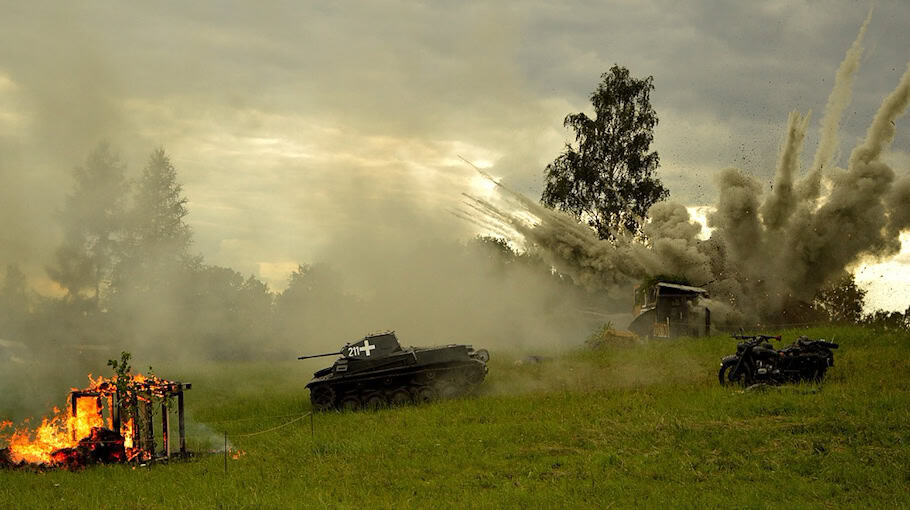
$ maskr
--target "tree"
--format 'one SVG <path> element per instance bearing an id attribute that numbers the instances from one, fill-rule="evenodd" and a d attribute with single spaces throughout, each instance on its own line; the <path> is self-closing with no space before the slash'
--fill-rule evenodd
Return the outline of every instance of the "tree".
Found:
<path id="1" fill-rule="evenodd" d="M 910 331 L 910 307 L 904 312 L 879 310 L 867 315 L 863 319 L 863 323 L 878 330 L 891 331 Z"/>
<path id="2" fill-rule="evenodd" d="M 192 235 L 189 227 L 184 220 L 188 213 L 187 200 L 182 194 L 182 187 L 177 180 L 177 171 L 162 147 L 153 151 L 137 183 L 134 198 L 134 203 L 129 215 L 129 236 L 131 243 L 135 244 L 144 252 L 156 256 L 182 260 L 188 256 Z"/>
<path id="3" fill-rule="evenodd" d="M 469 242 L 468 247 L 477 251 L 496 266 L 500 266 L 512 263 L 519 257 L 519 253 L 509 245 L 508 241 L 502 238 L 486 235 L 477 235 Z"/>
<path id="4" fill-rule="evenodd" d="M 323 263 L 301 265 L 288 277 L 288 286 L 275 300 L 275 321 L 276 335 L 289 345 L 302 339 L 331 338 L 350 338 L 362 333 L 362 329 L 367 310 L 360 306 L 357 298 L 344 291 L 342 274 L 330 265 Z"/>
<path id="5" fill-rule="evenodd" d="M 577 148 L 567 143 L 563 153 L 546 167 L 545 186 L 541 199 L 544 205 L 560 209 L 589 224 L 602 239 L 613 239 L 623 229 L 635 235 L 641 233 L 641 221 L 653 204 L 666 198 L 670 193 L 653 174 L 660 162 L 656 151 L 649 151 L 658 118 L 650 103 L 650 93 L 654 88 L 652 75 L 642 80 L 632 77 L 626 68 L 614 65 L 609 72 L 603 74 L 601 82 L 591 96 L 596 118 L 592 119 L 583 113 L 569 114 L 563 124 L 574 129 Z"/>
<path id="6" fill-rule="evenodd" d="M 0 340 L 5 339 L 9 340 L 16 339 L 21 336 L 23 328 L 27 320 L 29 311 L 29 301 L 26 277 L 17 264 L 9 264 L 6 269 L 5 276 L 0 285 Z"/>
<path id="7" fill-rule="evenodd" d="M 2 286 L 0 286 L 0 306 L 12 313 L 25 314 L 28 310 L 27 285 L 27 278 L 16 263 L 7 265 L 7 266 Z"/>
<path id="8" fill-rule="evenodd" d="M 142 341 L 166 342 L 170 339 L 185 338 L 191 316 L 187 303 L 195 303 L 201 279 L 194 276 L 204 269 L 201 258 L 191 256 L 189 252 L 192 240 L 191 230 L 185 221 L 188 212 L 176 169 L 163 149 L 159 148 L 153 151 L 135 182 L 130 206 L 125 215 L 121 257 L 116 267 L 112 284 L 110 307 L 122 336 Z"/>
<path id="9" fill-rule="evenodd" d="M 66 290 L 68 300 L 73 301 L 87 297 L 97 306 L 102 292 L 110 282 L 112 271 L 117 259 L 118 245 L 122 231 L 123 201 L 128 188 L 124 175 L 124 166 L 107 143 L 101 143 L 89 154 L 84 165 L 74 169 L 74 189 L 67 197 L 60 215 L 64 239 L 56 254 L 56 265 L 47 269 L 50 277 Z"/>
<path id="10" fill-rule="evenodd" d="M 514 269 L 518 266 L 522 266 L 526 269 L 532 269 L 549 278 L 561 279 L 561 276 L 554 272 L 551 265 L 547 263 L 536 253 L 528 251 L 519 251 L 511 246 L 507 240 L 489 235 L 477 235 L 466 244 L 467 251 L 464 256 L 474 256 L 479 255 L 489 263 L 488 268 L 499 271 L 510 267 Z"/>
<path id="11" fill-rule="evenodd" d="M 170 323 L 171 335 L 182 340 L 181 344 L 211 359 L 237 359 L 263 355 L 273 349 L 274 345 L 270 343 L 270 334 L 273 296 L 264 283 L 251 276 L 246 279 L 239 273 L 229 268 L 202 264 L 188 276 L 188 280 L 179 295 L 179 307 L 175 310 L 180 322 Z"/>
<path id="12" fill-rule="evenodd" d="M 117 268 L 115 289 L 122 293 L 129 287 L 141 292 L 156 286 L 166 286 L 175 279 L 179 280 L 185 270 L 196 265 L 189 253 L 192 237 L 190 228 L 185 221 L 188 211 L 186 206 L 187 200 L 182 194 L 182 187 L 177 180 L 177 171 L 162 147 L 152 153 L 138 180 L 133 197 L 133 204 L 127 215 L 127 223 L 124 238 L 123 258 Z"/>
<path id="13" fill-rule="evenodd" d="M 825 314 L 830 322 L 856 324 L 862 320 L 866 291 L 856 285 L 854 274 L 847 273 L 818 292 L 812 305 L 815 309 Z"/>

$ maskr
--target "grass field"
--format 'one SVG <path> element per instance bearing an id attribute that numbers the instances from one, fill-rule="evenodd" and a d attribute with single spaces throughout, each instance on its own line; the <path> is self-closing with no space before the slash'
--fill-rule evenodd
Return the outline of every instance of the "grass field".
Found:
<path id="1" fill-rule="evenodd" d="M 570 353 L 540 364 L 516 366 L 506 353 L 493 352 L 489 376 L 480 395 L 431 405 L 360 413 L 316 414 L 314 441 L 308 418 L 264 435 L 231 438 L 232 448 L 244 452 L 228 461 L 227 474 L 221 454 L 201 454 L 191 460 L 143 467 L 103 466 L 76 472 L 0 472 L 0 506 L 7 508 L 313 508 L 466 507 L 597 508 L 662 507 L 685 508 L 910 508 L 910 337 L 856 328 L 821 328 L 803 332 L 815 337 L 836 337 L 835 365 L 823 386 L 799 385 L 754 392 L 719 387 L 716 376 L 720 358 L 735 349 L 731 338 L 685 339 Z M 235 435 L 285 423 L 290 418 L 261 418 L 307 412 L 310 404 L 303 386 L 311 374 L 310 365 L 250 363 L 171 369 L 165 374 L 195 383 L 186 403 L 193 421 L 191 446 L 198 450 L 218 445 L 224 432 Z M 792 341 L 797 332 L 783 332 Z"/>

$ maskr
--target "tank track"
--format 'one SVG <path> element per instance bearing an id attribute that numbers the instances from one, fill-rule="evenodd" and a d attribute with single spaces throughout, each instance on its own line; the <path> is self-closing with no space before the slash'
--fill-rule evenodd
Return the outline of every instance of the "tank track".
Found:
<path id="1" fill-rule="evenodd" d="M 310 396 L 312 408 L 317 411 L 328 411 L 332 410 L 355 411 L 363 409 L 373 410 L 386 407 L 431 402 L 442 399 L 453 398 L 471 393 L 485 379 L 486 371 L 484 366 L 473 364 L 462 366 L 425 369 L 413 373 L 373 376 L 336 381 L 326 381 L 312 384 L 310 388 Z"/>

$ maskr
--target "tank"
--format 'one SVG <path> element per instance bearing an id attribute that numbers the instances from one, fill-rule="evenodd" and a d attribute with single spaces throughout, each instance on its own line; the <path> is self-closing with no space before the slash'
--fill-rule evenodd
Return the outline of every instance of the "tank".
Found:
<path id="1" fill-rule="evenodd" d="M 342 355 L 333 365 L 315 372 L 314 377 L 306 386 L 309 390 L 313 409 L 321 411 L 336 409 L 355 410 L 363 408 L 374 409 L 391 405 L 426 402 L 463 395 L 474 390 L 486 377 L 489 354 L 485 349 L 475 350 L 471 345 L 455 344 L 433 347 L 401 347 L 395 333 L 391 331 L 367 336 L 357 342 L 345 344 L 338 352 L 298 357 L 304 359 L 326 356 Z"/>

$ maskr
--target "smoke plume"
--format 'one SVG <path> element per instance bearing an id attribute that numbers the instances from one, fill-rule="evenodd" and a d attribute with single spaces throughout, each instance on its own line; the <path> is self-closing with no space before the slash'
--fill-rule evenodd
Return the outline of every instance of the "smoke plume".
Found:
<path id="1" fill-rule="evenodd" d="M 830 167 L 837 153 L 839 136 L 839 129 L 842 116 L 852 97 L 852 88 L 855 76 L 858 69 L 863 51 L 863 42 L 868 25 L 871 19 L 874 8 L 871 8 L 856 38 L 848 50 L 844 59 L 836 72 L 834 85 L 826 104 L 819 131 L 820 139 L 810 171 L 801 184 L 801 194 L 808 200 L 813 200 L 818 197 L 820 190 L 821 178 L 823 170 Z"/>
<path id="2" fill-rule="evenodd" d="M 817 292 L 864 258 L 880 258 L 896 254 L 900 248 L 899 234 L 910 226 L 910 175 L 899 179 L 881 157 L 895 136 L 897 119 L 906 111 L 910 97 L 910 65 L 891 94 L 886 97 L 871 122 L 864 140 L 851 152 L 846 169 L 834 168 L 840 120 L 849 102 L 868 21 L 868 16 L 837 72 L 834 88 L 827 102 L 820 129 L 820 141 L 808 173 L 799 181 L 799 162 L 810 116 L 791 112 L 772 189 L 765 198 L 762 184 L 754 177 L 732 167 L 718 175 L 719 198 L 707 224 L 713 231 L 709 240 L 699 240 L 700 229 L 681 204 L 664 203 L 653 206 L 645 232 L 649 241 L 645 244 L 620 236 L 614 243 L 599 240 L 591 230 L 565 214 L 544 208 L 500 185 L 501 204 L 468 196 L 468 208 L 508 226 L 525 239 L 529 249 L 541 253 L 558 269 L 589 288 L 602 288 L 614 293 L 625 293 L 631 285 L 660 274 L 681 275 L 692 283 L 706 285 L 713 298 L 712 307 L 729 320 L 759 321 L 778 316 L 790 303 L 811 301 Z"/>

